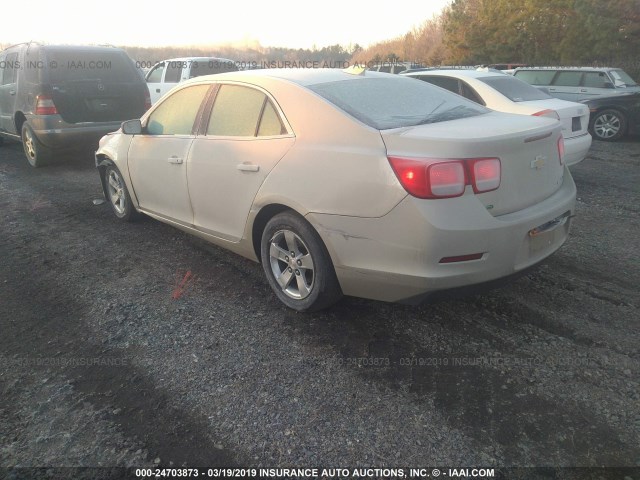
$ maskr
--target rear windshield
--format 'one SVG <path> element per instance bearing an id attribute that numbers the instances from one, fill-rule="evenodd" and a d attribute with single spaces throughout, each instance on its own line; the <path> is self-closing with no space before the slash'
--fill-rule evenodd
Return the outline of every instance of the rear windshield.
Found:
<path id="1" fill-rule="evenodd" d="M 225 60 L 212 58 L 213 59 L 205 59 L 195 60 L 191 63 L 190 78 L 198 77 L 201 76 L 236 71 L 238 70 L 234 62 Z"/>
<path id="2" fill-rule="evenodd" d="M 422 81 L 410 78 L 396 76 L 385 78 L 357 78 L 313 85 L 309 88 L 344 111 L 367 125 L 380 130 L 446 121 L 475 116 L 491 111 L 462 97 Z"/>
<path id="3" fill-rule="evenodd" d="M 133 63 L 123 51 L 117 50 L 75 50 L 67 49 L 61 50 L 47 49 L 46 55 L 50 81 L 55 84 L 70 81 L 93 80 L 100 80 L 104 82 L 133 82 L 139 80 L 139 75 Z"/>
<path id="4" fill-rule="evenodd" d="M 513 77 L 505 76 L 496 77 L 484 77 L 478 78 L 478 80 L 488 85 L 509 99 L 514 102 L 518 102 L 539 100 L 543 100 L 552 98 L 551 96 L 525 82 Z"/>

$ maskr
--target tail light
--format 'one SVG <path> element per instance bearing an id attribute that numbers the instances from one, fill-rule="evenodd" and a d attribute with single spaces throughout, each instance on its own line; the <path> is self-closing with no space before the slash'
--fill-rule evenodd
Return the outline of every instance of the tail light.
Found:
<path id="1" fill-rule="evenodd" d="M 147 86 L 145 84 L 145 111 L 150 110 L 148 109 L 152 107 L 151 100 L 149 90 Z"/>
<path id="2" fill-rule="evenodd" d="M 49 95 L 37 95 L 36 100 L 35 115 L 53 115 L 58 114 L 57 109 L 52 99 Z"/>
<path id="3" fill-rule="evenodd" d="M 558 150 L 560 165 L 564 165 L 565 148 L 563 136 L 558 137 L 557 146 Z"/>
<path id="4" fill-rule="evenodd" d="M 499 158 L 484 158 L 480 159 L 471 159 L 467 161 L 471 178 L 471 184 L 475 193 L 481 193 L 495 190 L 499 187 L 501 178 L 501 164 Z"/>
<path id="5" fill-rule="evenodd" d="M 547 109 L 531 114 L 534 116 L 544 117 L 553 118 L 557 120 L 561 120 L 558 114 L 555 110 Z"/>
<path id="6" fill-rule="evenodd" d="M 500 185 L 501 173 L 501 164 L 499 158 L 453 159 L 427 159 L 409 158 L 389 156 L 388 159 L 398 179 L 407 192 L 416 197 L 426 199 L 459 197 L 463 194 L 467 185 L 471 185 L 475 193 L 483 193 L 497 189 Z"/>

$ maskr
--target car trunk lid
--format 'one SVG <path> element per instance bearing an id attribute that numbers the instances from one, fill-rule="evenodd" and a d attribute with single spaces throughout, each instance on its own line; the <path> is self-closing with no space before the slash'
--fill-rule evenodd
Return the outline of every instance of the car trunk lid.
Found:
<path id="1" fill-rule="evenodd" d="M 438 123 L 380 131 L 387 150 L 387 155 L 413 158 L 442 159 L 499 158 L 501 163 L 501 183 L 497 190 L 476 195 L 492 215 L 496 216 L 520 210 L 544 200 L 561 187 L 565 167 L 560 163 L 557 143 L 562 133 L 557 120 L 493 112 L 482 116 Z M 468 186 L 465 194 L 474 194 Z"/>
<path id="2" fill-rule="evenodd" d="M 544 100 L 544 109 L 550 109 L 556 111 L 560 119 L 564 138 L 572 138 L 587 134 L 589 119 L 589 111 L 588 107 L 577 103 L 564 101 L 559 99 Z M 539 111 L 541 102 L 532 101 L 530 102 L 521 102 L 519 106 L 525 107 L 532 113 Z"/>

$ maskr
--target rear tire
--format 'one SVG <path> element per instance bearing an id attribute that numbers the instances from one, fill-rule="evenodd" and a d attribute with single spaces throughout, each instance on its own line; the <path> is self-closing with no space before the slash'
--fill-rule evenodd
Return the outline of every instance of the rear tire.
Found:
<path id="1" fill-rule="evenodd" d="M 298 311 L 312 312 L 328 308 L 342 298 L 342 294 L 331 259 L 326 248 L 317 232 L 304 218 L 292 212 L 283 212 L 273 217 L 266 225 L 262 235 L 261 246 L 261 255 L 262 265 L 269 284 L 279 299 L 288 307 Z"/>
<path id="2" fill-rule="evenodd" d="M 627 127 L 627 121 L 625 115 L 619 111 L 614 109 L 607 109 L 596 113 L 591 120 L 589 129 L 593 137 L 598 140 L 605 141 L 617 141 L 625 135 Z"/>
<path id="3" fill-rule="evenodd" d="M 30 126 L 25 122 L 22 127 L 21 136 L 22 134 L 22 141 L 25 154 L 29 163 L 32 167 L 37 168 L 50 164 L 53 159 L 53 150 L 43 145 L 38 139 Z"/>

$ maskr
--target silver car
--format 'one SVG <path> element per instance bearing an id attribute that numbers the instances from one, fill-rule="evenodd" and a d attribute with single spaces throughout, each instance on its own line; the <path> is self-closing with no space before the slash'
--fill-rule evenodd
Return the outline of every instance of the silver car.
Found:
<path id="1" fill-rule="evenodd" d="M 291 69 L 236 72 L 194 79 L 181 84 L 140 119 L 123 123 L 121 130 L 104 137 L 95 156 L 104 191 L 116 216 L 125 221 L 143 213 L 261 263 L 268 281 L 279 299 L 294 310 L 307 311 L 322 309 L 335 303 L 343 294 L 386 301 L 417 303 L 433 292 L 498 279 L 530 267 L 556 251 L 567 238 L 576 196 L 575 184 L 563 161 L 563 141 L 560 124 L 555 119 L 498 113 L 427 83 L 383 73 L 360 70 L 295 70 Z"/>

